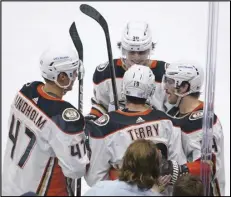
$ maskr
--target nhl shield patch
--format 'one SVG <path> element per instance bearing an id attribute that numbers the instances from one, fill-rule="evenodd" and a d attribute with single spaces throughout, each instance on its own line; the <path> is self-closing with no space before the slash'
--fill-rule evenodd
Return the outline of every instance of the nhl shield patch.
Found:
<path id="1" fill-rule="evenodd" d="M 108 114 L 105 114 L 99 118 L 95 121 L 95 124 L 99 126 L 103 126 L 107 124 L 109 122 L 109 118 L 110 119 Z"/>
<path id="2" fill-rule="evenodd" d="M 189 116 L 189 120 L 196 120 L 202 118 L 203 118 L 203 110 L 201 110 L 191 113 L 190 118 Z"/>
<path id="3" fill-rule="evenodd" d="M 68 108 L 64 110 L 62 114 L 62 118 L 66 121 L 75 121 L 79 120 L 80 116 L 80 115 L 76 109 L 72 108 Z"/>

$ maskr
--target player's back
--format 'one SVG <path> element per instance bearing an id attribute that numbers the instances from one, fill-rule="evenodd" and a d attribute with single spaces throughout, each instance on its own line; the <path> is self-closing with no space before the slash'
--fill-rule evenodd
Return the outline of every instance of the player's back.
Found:
<path id="1" fill-rule="evenodd" d="M 162 152 L 163 156 L 169 159 L 176 160 L 180 163 L 187 162 L 182 150 L 180 129 L 173 126 L 172 122 L 165 113 L 157 110 L 149 109 L 143 112 L 131 112 L 124 110 L 118 110 L 102 116 L 94 122 L 90 120 L 86 125 L 86 129 L 90 135 L 90 147 L 92 150 L 90 165 L 86 179 L 90 186 L 100 180 L 109 179 L 108 175 L 104 173 L 110 166 L 112 166 L 117 169 L 121 166 L 123 156 L 127 148 L 134 140 L 142 138 L 151 140 L 156 143 Z M 101 169 L 104 172 L 100 173 Z"/>
<path id="2" fill-rule="evenodd" d="M 61 168 L 62 164 L 59 162 L 58 157 L 64 158 L 66 156 L 61 155 L 66 148 L 61 146 L 66 143 L 57 143 L 62 140 L 67 141 L 74 140 L 66 135 L 69 134 L 76 134 L 83 135 L 81 129 L 83 126 L 82 115 L 78 113 L 70 104 L 62 100 L 50 96 L 43 91 L 43 83 L 39 82 L 32 82 L 34 83 L 24 85 L 22 89 L 17 94 L 11 107 L 11 111 L 9 121 L 9 136 L 4 159 L 3 180 L 3 195 L 16 195 L 18 196 L 29 191 L 35 192 L 39 195 L 67 195 L 66 186 L 66 179 L 64 174 L 68 175 L 68 170 Z M 65 119 L 70 121 L 73 118 L 79 118 L 78 127 L 76 123 L 66 124 Z M 60 152 L 60 155 L 57 156 L 56 152 Z M 56 151 L 51 147 L 56 147 Z M 70 161 L 66 161 L 68 166 Z M 74 113 L 77 112 L 78 117 Z"/>

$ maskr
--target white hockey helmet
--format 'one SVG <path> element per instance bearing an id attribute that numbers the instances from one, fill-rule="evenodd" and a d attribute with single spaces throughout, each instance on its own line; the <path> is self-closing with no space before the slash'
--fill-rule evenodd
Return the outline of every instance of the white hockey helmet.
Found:
<path id="1" fill-rule="evenodd" d="M 145 51 L 149 49 L 152 49 L 153 46 L 152 39 L 151 31 L 148 24 L 144 22 L 134 22 L 136 21 L 127 23 L 126 27 L 123 33 L 121 43 L 122 48 L 129 51 Z"/>
<path id="2" fill-rule="evenodd" d="M 141 65 L 139 65 L 135 64 L 126 71 L 123 77 L 122 86 L 122 92 L 123 96 L 132 96 L 134 97 L 148 99 L 154 93 L 155 87 L 155 77 L 151 69 L 148 67 Z"/>
<path id="3" fill-rule="evenodd" d="M 40 58 L 40 69 L 44 78 L 55 82 L 59 87 L 63 88 L 67 88 L 71 83 L 71 81 L 75 80 L 74 72 L 78 70 L 79 67 L 82 63 L 77 53 L 74 49 L 65 47 L 61 49 L 55 48 L 52 49 L 50 48 L 43 52 L 43 53 Z M 69 84 L 66 86 L 61 86 L 57 81 L 58 75 L 62 72 L 66 73 L 70 80 Z"/>
<path id="4" fill-rule="evenodd" d="M 148 24 L 144 22 L 139 22 L 133 21 L 135 22 L 128 22 L 126 26 L 122 35 L 121 43 L 120 41 L 117 46 L 121 49 L 121 53 L 122 55 L 121 59 L 126 69 L 127 69 L 134 64 L 145 65 L 147 66 L 149 64 L 150 60 L 151 53 L 154 48 L 154 43 L 152 42 L 152 38 L 151 31 Z"/>
<path id="5" fill-rule="evenodd" d="M 203 84 L 204 78 L 204 73 L 202 68 L 199 63 L 181 62 L 177 62 L 175 63 L 169 64 L 167 68 L 166 69 L 166 74 L 164 75 L 163 82 L 166 83 L 171 84 L 175 87 L 173 88 L 179 88 L 183 81 L 184 82 L 188 82 L 190 86 L 190 87 L 189 91 L 184 94 L 174 93 L 178 96 L 183 97 L 189 94 L 197 92 L 200 92 L 201 89 Z"/>

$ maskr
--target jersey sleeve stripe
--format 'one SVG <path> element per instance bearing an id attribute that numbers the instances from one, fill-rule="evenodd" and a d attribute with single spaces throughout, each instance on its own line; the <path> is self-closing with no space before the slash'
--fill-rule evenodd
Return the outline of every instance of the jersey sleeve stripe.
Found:
<path id="1" fill-rule="evenodd" d="M 46 168 L 44 170 L 43 175 L 42 177 L 39 185 L 36 192 L 39 196 L 41 196 L 45 195 L 46 190 L 47 188 L 48 180 L 51 175 L 51 172 L 54 165 L 54 158 L 50 157 L 50 158 L 47 163 Z"/>
<path id="2" fill-rule="evenodd" d="M 215 189 L 214 187 L 215 193 L 218 195 L 216 196 L 221 196 L 221 193 L 218 180 L 219 179 L 215 178 Z"/>
<path id="3" fill-rule="evenodd" d="M 46 188 L 45 196 L 55 196 L 59 195 L 63 196 L 67 196 L 68 194 L 66 186 L 66 180 L 64 175 L 63 175 L 61 167 L 58 164 L 58 160 L 59 159 L 55 158 L 55 162 L 53 168 L 52 167 L 52 172 L 48 182 L 47 189 Z"/>

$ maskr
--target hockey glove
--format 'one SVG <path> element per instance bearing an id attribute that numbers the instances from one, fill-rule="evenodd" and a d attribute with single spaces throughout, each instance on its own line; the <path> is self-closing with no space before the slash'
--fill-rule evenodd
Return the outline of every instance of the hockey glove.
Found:
<path id="1" fill-rule="evenodd" d="M 187 165 L 183 164 L 185 165 L 178 165 L 178 163 L 176 161 L 172 160 L 166 160 L 162 162 L 160 170 L 160 175 L 162 176 L 167 175 L 171 175 L 172 177 L 170 183 L 172 185 L 177 181 L 178 177 L 189 173 L 189 171 Z"/>

